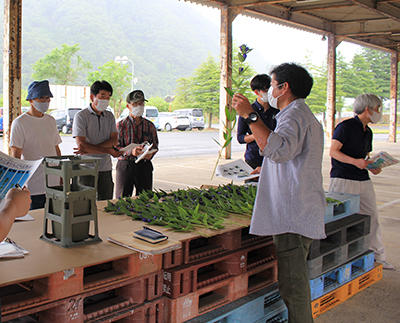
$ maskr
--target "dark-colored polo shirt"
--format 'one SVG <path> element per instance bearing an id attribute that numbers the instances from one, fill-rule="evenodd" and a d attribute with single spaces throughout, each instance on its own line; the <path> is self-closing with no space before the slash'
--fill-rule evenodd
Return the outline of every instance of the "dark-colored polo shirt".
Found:
<path id="1" fill-rule="evenodd" d="M 343 145 L 340 150 L 343 153 L 351 157 L 359 159 L 364 158 L 372 151 L 372 136 L 373 138 L 372 130 L 366 125 L 365 131 L 362 123 L 356 115 L 355 117 L 344 121 L 338 124 L 335 129 L 333 135 L 333 139 L 340 141 Z M 332 166 L 330 174 L 330 178 L 339 178 L 362 181 L 371 179 L 369 177 L 368 170 L 359 168 L 353 165 L 341 162 L 331 157 L 331 164 Z"/>
<path id="2" fill-rule="evenodd" d="M 252 108 L 257 112 L 261 119 L 264 123 L 270 130 L 274 130 L 276 126 L 275 116 L 280 110 L 271 107 L 265 111 L 263 106 L 256 101 L 252 104 Z M 261 166 L 264 157 L 259 155 L 259 148 L 255 140 L 251 143 L 247 143 L 246 147 L 245 156 L 245 160 L 249 162 L 254 165 Z M 242 117 L 239 117 L 237 131 L 237 138 L 238 142 L 242 144 L 246 143 L 244 139 L 246 135 L 252 134 L 250 127 L 247 124 Z"/>

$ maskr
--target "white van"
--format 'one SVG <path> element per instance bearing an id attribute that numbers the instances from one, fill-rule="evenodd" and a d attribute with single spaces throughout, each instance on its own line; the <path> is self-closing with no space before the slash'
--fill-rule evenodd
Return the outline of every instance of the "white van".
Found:
<path id="1" fill-rule="evenodd" d="M 180 109 L 173 111 L 179 116 L 184 116 L 189 118 L 190 124 L 190 128 L 196 128 L 200 130 L 203 130 L 205 126 L 203 112 L 203 110 L 198 108 L 193 108 L 195 109 Z"/>
<path id="2" fill-rule="evenodd" d="M 153 122 L 153 123 L 158 130 L 160 130 L 159 119 L 159 112 L 157 107 L 153 106 L 145 106 L 145 109 L 143 117 Z M 117 122 L 125 118 L 129 115 L 129 109 L 127 108 L 125 108 L 118 119 Z"/>

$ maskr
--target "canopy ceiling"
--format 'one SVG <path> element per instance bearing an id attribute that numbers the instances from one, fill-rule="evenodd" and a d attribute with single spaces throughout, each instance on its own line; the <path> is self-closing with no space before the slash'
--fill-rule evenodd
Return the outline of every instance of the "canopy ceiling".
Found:
<path id="1" fill-rule="evenodd" d="M 366 46 L 392 51 L 400 51 L 400 0 L 395 1 L 387 0 L 301 0 L 294 1 L 290 0 L 261 0 L 257 1 L 251 0 L 184 0 L 191 2 L 214 7 L 227 6 L 238 10 L 238 13 L 305 30 L 324 34 L 333 33 L 341 40 L 345 40 Z"/>

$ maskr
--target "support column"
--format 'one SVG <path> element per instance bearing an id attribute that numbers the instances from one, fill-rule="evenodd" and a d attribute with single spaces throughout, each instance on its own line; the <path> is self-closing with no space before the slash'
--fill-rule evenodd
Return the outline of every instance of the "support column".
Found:
<path id="1" fill-rule="evenodd" d="M 219 139 L 220 143 L 224 143 L 223 132 L 224 128 L 223 124 L 228 122 L 225 113 L 225 106 L 227 105 L 231 106 L 231 97 L 225 92 L 225 87 L 231 88 L 232 84 L 232 23 L 236 16 L 238 11 L 224 5 L 221 9 L 220 50 L 221 67 L 220 78 L 220 92 L 219 115 Z M 231 144 L 225 148 L 225 159 L 231 159 Z"/>
<path id="2" fill-rule="evenodd" d="M 397 99 L 398 77 L 398 64 L 399 56 L 397 51 L 393 51 L 391 54 L 391 70 L 390 77 L 391 75 L 390 82 L 390 113 L 389 136 L 389 142 L 396 143 L 397 127 Z"/>
<path id="3" fill-rule="evenodd" d="M 9 153 L 9 141 L 10 129 L 12 121 L 20 114 L 21 108 L 21 36 L 22 32 L 21 28 L 22 24 L 22 0 L 4 0 L 4 29 L 3 52 L 3 104 L 4 108 L 3 113 L 3 149 L 5 153 Z"/>
<path id="4" fill-rule="evenodd" d="M 326 122 L 326 133 L 327 137 L 327 142 L 329 146 L 331 140 L 335 126 L 336 100 L 336 48 L 338 44 L 335 34 L 328 34 L 328 49 L 327 70 L 328 74 L 327 79 L 327 99 Z"/>

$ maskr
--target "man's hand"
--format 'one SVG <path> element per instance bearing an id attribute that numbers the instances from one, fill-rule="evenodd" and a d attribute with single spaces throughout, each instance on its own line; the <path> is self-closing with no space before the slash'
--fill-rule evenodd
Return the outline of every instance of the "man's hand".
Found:
<path id="1" fill-rule="evenodd" d="M 31 201 L 30 194 L 29 190 L 25 188 L 24 189 L 12 188 L 7 193 L 5 197 L 6 202 L 5 207 L 10 209 L 14 218 L 23 216 L 27 214 L 30 208 Z"/>
<path id="2" fill-rule="evenodd" d="M 120 157 L 120 156 L 124 155 L 124 152 L 122 151 L 117 150 L 113 148 L 111 148 L 109 154 L 116 158 Z"/>
<path id="3" fill-rule="evenodd" d="M 377 168 L 375 169 L 369 169 L 369 170 L 372 174 L 377 175 L 380 173 L 381 173 L 382 169 L 383 168 Z"/>
<path id="4" fill-rule="evenodd" d="M 138 156 L 143 153 L 143 148 L 144 146 L 142 145 L 140 145 L 138 146 L 133 149 L 132 150 L 132 155 L 134 156 Z"/>
<path id="5" fill-rule="evenodd" d="M 83 155 L 88 153 L 84 150 L 83 146 L 79 144 L 78 147 L 74 147 L 73 150 L 74 150 L 74 154 L 79 155 Z"/>
<path id="6" fill-rule="evenodd" d="M 251 106 L 250 102 L 249 101 L 246 97 L 241 94 L 235 94 L 233 97 L 232 101 L 232 105 L 233 107 L 241 117 L 247 118 L 250 113 L 254 111 Z"/>
<path id="7" fill-rule="evenodd" d="M 354 165 L 360 169 L 366 169 L 366 168 L 369 164 L 373 163 L 373 161 L 369 161 L 362 158 L 358 159 L 355 159 Z"/>
<path id="8" fill-rule="evenodd" d="M 261 170 L 261 169 L 260 165 L 259 167 L 257 167 L 249 174 L 260 174 Z"/>

